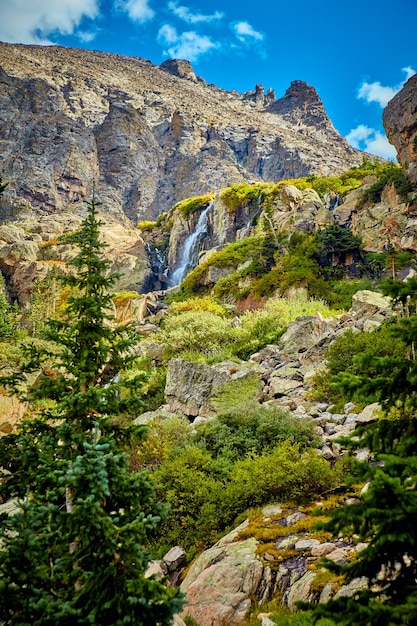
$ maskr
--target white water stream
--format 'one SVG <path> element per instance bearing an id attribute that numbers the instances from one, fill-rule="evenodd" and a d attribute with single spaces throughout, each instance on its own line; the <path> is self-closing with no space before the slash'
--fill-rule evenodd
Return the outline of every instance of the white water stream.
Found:
<path id="1" fill-rule="evenodd" d="M 201 212 L 194 232 L 189 234 L 184 243 L 184 247 L 182 251 L 180 260 L 177 269 L 172 273 L 170 282 L 172 286 L 180 284 L 187 273 L 197 265 L 198 261 L 199 245 L 207 233 L 208 221 L 208 214 L 214 203 L 210 202 L 208 206 Z"/>

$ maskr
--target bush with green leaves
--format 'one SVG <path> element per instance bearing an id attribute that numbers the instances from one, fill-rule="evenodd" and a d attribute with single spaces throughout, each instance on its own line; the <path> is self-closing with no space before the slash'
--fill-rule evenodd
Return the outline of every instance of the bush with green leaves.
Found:
<path id="1" fill-rule="evenodd" d="M 270 201 L 279 193 L 279 186 L 275 183 L 269 183 L 261 182 L 252 184 L 244 183 L 233 185 L 227 188 L 220 194 L 220 198 L 232 214 L 238 207 L 239 207 L 249 204 L 249 203 L 267 199 Z"/>
<path id="2" fill-rule="evenodd" d="M 208 311 L 185 311 L 181 313 L 172 312 L 167 314 L 159 331 L 156 336 L 159 341 L 168 345 L 168 356 L 182 356 L 186 353 L 199 353 L 206 357 L 213 357 L 226 354 L 229 347 L 233 342 L 238 330 L 233 328 L 229 320 Z"/>
<path id="3" fill-rule="evenodd" d="M 286 441 L 264 453 L 252 453 L 233 461 L 222 455 L 215 457 L 203 447 L 202 442 L 176 450 L 154 472 L 163 499 L 170 503 L 172 510 L 169 520 L 163 524 L 159 546 L 161 553 L 169 546 L 179 543 L 189 550 L 189 557 L 212 544 L 234 524 L 236 518 L 249 508 L 284 500 L 298 502 L 305 502 L 338 485 L 341 479 L 340 475 L 313 449 L 302 450 L 299 446 Z"/>
<path id="4" fill-rule="evenodd" d="M 344 372 L 359 375 L 367 373 L 371 376 L 377 374 L 371 363 L 373 357 L 403 357 L 406 353 L 407 348 L 404 342 L 392 334 L 392 328 L 396 323 L 394 319 L 382 325 L 371 332 L 355 332 L 349 329 L 332 343 L 326 355 L 326 368 L 317 374 L 315 378 L 315 386 L 312 392 L 313 397 L 337 404 L 338 408 L 346 402 L 353 401 L 362 404 L 368 404 L 377 401 L 377 397 L 373 394 L 364 394 L 362 390 L 343 391 L 336 383 L 337 375 Z M 365 362 L 364 358 L 358 359 L 357 354 L 363 354 L 367 357 Z"/>
<path id="5" fill-rule="evenodd" d="M 331 281 L 331 288 L 330 293 L 327 294 L 326 299 L 331 307 L 337 308 L 343 310 L 347 310 L 351 308 L 353 295 L 357 292 L 363 290 L 374 290 L 376 286 L 374 281 L 366 276 L 361 278 L 357 278 L 334 280 Z"/>
<path id="6" fill-rule="evenodd" d="M 318 232 L 316 236 L 317 241 L 322 245 L 318 255 L 326 255 L 336 253 L 336 254 L 360 249 L 362 242 L 361 237 L 353 234 L 350 230 L 342 227 L 340 225 L 334 224 Z"/>
<path id="7" fill-rule="evenodd" d="M 385 186 L 390 183 L 394 184 L 395 189 L 399 195 L 403 197 L 413 191 L 413 186 L 407 177 L 403 169 L 398 165 L 390 162 L 386 164 L 382 171 L 379 174 L 378 180 L 367 188 L 364 191 L 357 204 L 357 209 L 367 204 L 374 204 L 381 201 L 381 194 Z"/>
<path id="8" fill-rule="evenodd" d="M 270 298 L 263 308 L 255 311 L 248 311 L 240 317 L 240 325 L 236 327 L 231 323 L 231 319 L 224 316 L 226 309 L 222 307 L 210 307 L 210 310 L 198 310 L 199 306 L 186 307 L 186 301 L 180 305 L 175 304 L 165 317 L 160 330 L 151 338 L 167 345 L 167 358 L 175 355 L 192 360 L 206 360 L 217 361 L 235 357 L 245 359 L 268 344 L 277 342 L 289 323 L 302 315 L 314 315 L 318 312 L 326 317 L 336 315 L 337 311 L 331 310 L 327 304 L 321 300 L 309 299 L 304 291 L 289 298 Z"/>
<path id="9" fill-rule="evenodd" d="M 233 409 L 220 414 L 217 418 L 201 425 L 197 430 L 196 441 L 204 443 L 205 448 L 216 457 L 220 456 L 235 461 L 244 456 L 269 451 L 285 441 L 290 441 L 300 446 L 300 449 L 319 444 L 319 437 L 315 435 L 313 422 L 309 419 L 294 418 L 282 409 L 252 403 L 241 404 Z"/>
<path id="10" fill-rule="evenodd" d="M 175 543 L 181 543 L 189 552 L 189 557 L 213 543 L 234 524 L 236 518 L 250 507 L 260 506 L 272 501 L 287 499 L 298 502 L 306 501 L 340 483 L 340 475 L 311 447 L 318 444 L 312 422 L 292 417 L 279 409 L 261 406 L 256 403 L 246 403 L 226 412 L 193 430 L 188 427 L 186 420 L 177 417 L 150 423 L 148 440 L 141 447 L 139 454 L 141 465 L 152 469 L 164 500 L 170 503 L 173 512 L 162 528 L 161 539 L 154 542 L 160 553 Z"/>

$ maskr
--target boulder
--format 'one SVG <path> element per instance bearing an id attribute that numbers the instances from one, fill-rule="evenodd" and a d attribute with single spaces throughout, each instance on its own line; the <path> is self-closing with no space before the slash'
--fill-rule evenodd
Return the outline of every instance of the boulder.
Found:
<path id="1" fill-rule="evenodd" d="M 204 363 L 196 363 L 177 358 L 173 358 L 168 364 L 168 368 L 165 392 L 165 396 L 170 412 L 183 414 L 191 418 L 199 416 L 208 417 L 216 415 L 221 410 L 254 398 L 261 388 L 261 380 L 258 374 L 261 370 L 256 364 L 250 363 L 237 364 L 231 361 L 225 361 L 211 366 Z"/>
<path id="2" fill-rule="evenodd" d="M 288 326 L 287 330 L 281 337 L 278 345 L 280 350 L 284 355 L 291 356 L 298 355 L 305 352 L 313 347 L 318 348 L 318 352 L 322 355 L 330 341 L 335 337 L 334 322 L 323 318 L 322 316 L 317 315 L 315 316 L 303 316 L 298 318 Z"/>
<path id="3" fill-rule="evenodd" d="M 365 317 L 369 318 L 371 316 L 377 313 L 381 313 L 387 315 L 392 314 L 392 299 L 379 293 L 368 290 L 363 290 L 355 293 L 352 298 L 352 305 L 351 310 L 358 318 Z"/>
<path id="4" fill-rule="evenodd" d="M 257 541 L 253 538 L 238 541 L 238 533 L 246 527 L 246 521 L 211 548 L 203 553 L 195 560 L 181 586 L 181 590 L 186 594 L 186 603 L 184 614 L 190 616 L 201 626 L 229 626 L 241 624 L 250 611 L 252 598 L 256 595 L 263 573 L 263 566 L 256 552 Z"/>
<path id="5" fill-rule="evenodd" d="M 298 188 L 293 185 L 288 184 L 286 185 L 282 185 L 280 189 L 280 197 L 284 204 L 292 210 L 296 208 L 300 204 L 303 199 L 303 194 Z"/>
<path id="6" fill-rule="evenodd" d="M 169 550 L 163 557 L 163 561 L 166 565 L 169 572 L 172 572 L 185 563 L 186 555 L 185 549 L 179 546 L 175 546 Z"/>

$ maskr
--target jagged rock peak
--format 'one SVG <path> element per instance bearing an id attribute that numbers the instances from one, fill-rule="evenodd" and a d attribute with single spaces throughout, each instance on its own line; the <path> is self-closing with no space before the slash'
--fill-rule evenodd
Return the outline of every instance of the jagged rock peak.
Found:
<path id="1" fill-rule="evenodd" d="M 283 97 L 271 103 L 267 110 L 270 112 L 281 115 L 290 121 L 297 124 L 301 122 L 307 125 L 332 125 L 330 120 L 327 115 L 322 101 L 319 96 L 315 88 L 301 80 L 291 81 L 290 86 Z"/>
<path id="2" fill-rule="evenodd" d="M 274 181 L 308 175 L 312 172 L 322 175 L 337 174 L 362 162 L 362 154 L 349 146 L 328 121 L 320 101 L 310 97 L 307 118 L 301 105 L 287 116 L 267 111 L 275 96 L 271 89 L 266 93 L 260 84 L 249 99 L 207 83 L 195 75 L 189 63 L 178 59 L 169 60 L 161 67 L 139 58 L 54 46 L 30 46 L 0 43 L 0 144 L 0 170 L 2 177 L 10 183 L 2 197 L 0 208 L 0 221 L 15 219 L 25 214 L 75 210 L 90 196 L 93 180 L 104 212 L 118 219 L 128 218 L 134 223 L 155 218 L 183 199 L 216 191 L 233 184 L 256 180 Z M 294 96 L 295 83 L 288 92 Z"/>
<path id="3" fill-rule="evenodd" d="M 417 74 L 413 74 L 402 88 L 388 103 L 383 113 L 383 123 L 389 141 L 397 150 L 398 161 L 407 172 L 412 181 L 417 182 Z"/>
<path id="4" fill-rule="evenodd" d="M 180 59 L 168 59 L 158 66 L 163 70 L 175 76 L 196 82 L 198 81 L 191 64 L 189 61 Z"/>

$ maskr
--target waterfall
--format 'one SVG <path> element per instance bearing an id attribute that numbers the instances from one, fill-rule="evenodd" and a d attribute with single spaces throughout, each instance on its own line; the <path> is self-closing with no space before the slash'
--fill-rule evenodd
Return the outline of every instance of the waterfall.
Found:
<path id="1" fill-rule="evenodd" d="M 198 261 L 199 245 L 207 234 L 208 220 L 208 213 L 214 202 L 210 202 L 206 208 L 201 213 L 197 222 L 195 230 L 193 233 L 189 234 L 185 241 L 178 267 L 171 275 L 171 285 L 179 285 L 187 273 L 197 265 Z"/>

